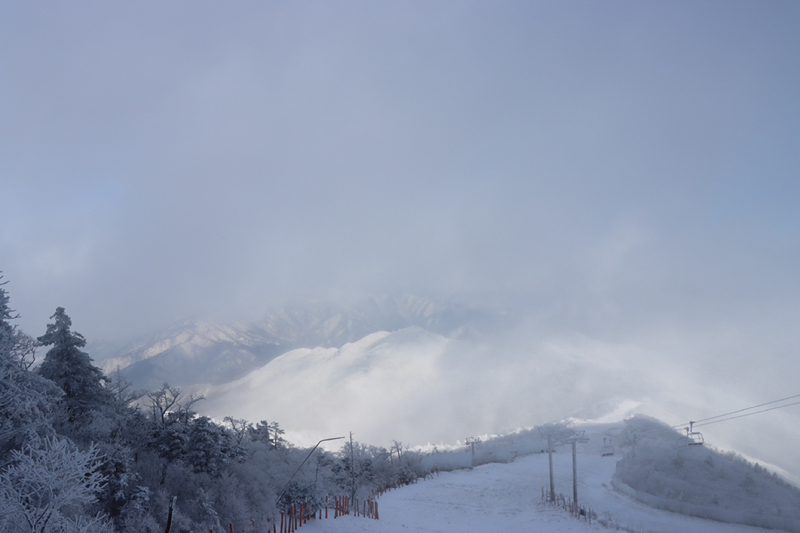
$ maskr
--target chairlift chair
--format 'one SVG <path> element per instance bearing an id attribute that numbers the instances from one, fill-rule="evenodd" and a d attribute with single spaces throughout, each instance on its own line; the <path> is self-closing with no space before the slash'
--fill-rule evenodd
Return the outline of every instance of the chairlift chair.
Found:
<path id="1" fill-rule="evenodd" d="M 702 433 L 693 430 L 693 426 L 694 422 L 690 421 L 689 425 L 686 429 L 686 435 L 687 445 L 691 446 L 696 445 L 704 445 L 704 439 Z"/>
<path id="2" fill-rule="evenodd" d="M 614 448 L 612 444 L 611 445 L 611 440 L 604 437 L 604 444 L 602 448 L 601 449 L 601 456 L 613 456 L 614 454 Z"/>

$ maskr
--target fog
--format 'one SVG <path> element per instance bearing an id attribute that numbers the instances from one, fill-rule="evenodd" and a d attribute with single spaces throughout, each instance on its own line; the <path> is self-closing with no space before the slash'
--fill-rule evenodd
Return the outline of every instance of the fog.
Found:
<path id="1" fill-rule="evenodd" d="M 599 342 L 636 346 L 644 367 L 675 365 L 658 386 L 678 397 L 702 398 L 708 388 L 722 410 L 796 393 L 800 246 L 800 136 L 798 3 L 709 2 L 699 3 L 367 2 L 286 3 L 3 4 L 0 8 L 0 206 L 0 266 L 23 330 L 41 336 L 54 309 L 62 305 L 88 340 L 128 338 L 194 315 L 253 321 L 275 306 L 311 298 L 336 301 L 372 294 L 414 293 L 445 301 L 500 309 L 540 327 L 573 332 Z"/>
<path id="2" fill-rule="evenodd" d="M 452 448 L 471 436 L 485 439 L 558 420 L 617 422 L 637 413 L 655 416 L 682 431 L 690 420 L 707 421 L 694 429 L 703 433 L 707 446 L 745 454 L 749 459 L 774 468 L 796 483 L 800 482 L 800 466 L 795 449 L 800 433 L 797 418 L 795 399 L 737 413 L 741 418 L 706 419 L 797 394 L 793 380 L 772 380 L 769 388 L 762 383 L 765 373 L 735 350 L 718 363 L 720 380 L 707 370 L 706 340 L 696 338 L 676 352 L 673 339 L 649 339 L 647 343 L 601 341 L 577 333 L 544 329 L 538 323 L 525 323 L 483 341 L 447 339 L 414 327 L 397 331 L 376 333 L 341 348 L 298 349 L 287 353 L 238 380 L 221 385 L 189 387 L 185 392 L 205 396 L 196 406 L 201 413 L 221 420 L 227 416 L 254 421 L 279 421 L 291 443 L 311 447 L 321 439 L 351 431 L 358 441 L 389 447 L 397 440 L 408 446 Z M 729 378 L 746 371 L 752 378 L 733 386 Z M 778 408 L 768 412 L 757 412 L 770 407 Z M 327 445 L 338 449 L 336 441 Z"/>

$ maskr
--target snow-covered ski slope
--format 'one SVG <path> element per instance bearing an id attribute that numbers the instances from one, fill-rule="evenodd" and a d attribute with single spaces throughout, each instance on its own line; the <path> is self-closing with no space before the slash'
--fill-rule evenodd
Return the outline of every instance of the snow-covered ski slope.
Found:
<path id="1" fill-rule="evenodd" d="M 386 493 L 379 500 L 380 520 L 352 516 L 311 522 L 302 528 L 307 533 L 373 532 L 380 533 L 434 532 L 438 533 L 519 532 L 537 532 L 544 533 L 618 530 L 639 533 L 738 533 L 774 531 L 761 528 L 691 517 L 649 507 L 613 489 L 611 481 L 620 454 L 601 456 L 602 435 L 618 433 L 609 425 L 587 426 L 590 443 L 578 445 L 578 497 L 581 504 L 592 509 L 598 515 L 591 524 L 573 517 L 567 512 L 542 501 L 542 488 L 548 486 L 548 460 L 547 453 L 528 455 L 507 463 L 490 463 L 473 468 L 441 473 L 424 481 Z M 570 446 L 561 446 L 554 455 L 554 472 L 556 492 L 572 497 L 572 457 Z M 754 497 L 754 507 L 769 503 Z"/>
<path id="2" fill-rule="evenodd" d="M 364 532 L 387 533 L 429 532 L 446 533 L 511 532 L 539 532 L 543 533 L 617 530 L 646 533 L 740 533 L 769 531 L 764 529 L 695 518 L 650 508 L 614 491 L 609 482 L 614 469 L 614 458 L 593 458 L 579 457 L 580 471 L 579 499 L 597 511 L 598 517 L 591 525 L 572 517 L 566 511 L 541 502 L 541 487 L 547 484 L 547 455 L 543 454 L 521 458 L 506 464 L 488 464 L 472 469 L 441 473 L 438 477 L 387 493 L 379 499 L 380 520 L 352 516 L 311 522 L 302 528 L 305 533 Z M 571 455 L 560 453 L 554 458 L 557 486 L 571 494 Z"/>

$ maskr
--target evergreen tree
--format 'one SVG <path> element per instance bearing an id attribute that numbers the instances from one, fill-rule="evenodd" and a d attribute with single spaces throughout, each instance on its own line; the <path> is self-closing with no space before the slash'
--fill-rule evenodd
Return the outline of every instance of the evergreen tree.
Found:
<path id="1" fill-rule="evenodd" d="M 271 441 L 269 426 L 266 420 L 262 420 L 254 426 L 250 425 L 248 429 L 248 433 L 252 442 L 261 442 L 271 447 L 270 445 Z"/>
<path id="2" fill-rule="evenodd" d="M 0 285 L 0 352 L 7 352 L 12 342 L 14 330 L 13 326 L 9 322 L 15 318 L 14 313 L 9 306 L 9 297 L 3 286 L 8 282 L 2 282 Z"/>
<path id="3" fill-rule="evenodd" d="M 46 334 L 37 338 L 41 345 L 52 346 L 38 370 L 40 375 L 56 383 L 64 392 L 64 400 L 70 423 L 93 410 L 103 410 L 113 402 L 113 394 L 103 386 L 106 378 L 101 370 L 92 364 L 92 360 L 87 353 L 80 350 L 87 342 L 81 334 L 71 331 L 71 320 L 62 307 L 58 307 L 55 313 L 49 318 L 54 319 L 54 323 L 48 324 Z"/>
<path id="4" fill-rule="evenodd" d="M 285 447 L 286 443 L 285 439 L 283 437 L 285 430 L 281 429 L 278 422 L 274 422 L 268 425 L 271 435 L 271 445 L 273 449 L 281 449 Z"/>
<path id="5" fill-rule="evenodd" d="M 244 455 L 243 449 L 233 443 L 233 436 L 221 426 L 214 423 L 207 417 L 203 416 L 191 421 L 185 455 L 188 463 L 196 473 L 204 472 L 216 477 L 226 465 L 233 461 L 242 459 Z"/>
<path id="6" fill-rule="evenodd" d="M 0 283 L 0 466 L 7 457 L 6 452 L 14 448 L 18 449 L 35 433 L 45 435 L 52 431 L 49 420 L 62 393 L 53 383 L 29 371 L 35 345 L 35 341 L 10 323 L 18 317 L 9 307 L 9 297 L 3 286 L 6 283 Z"/>
<path id="7" fill-rule="evenodd" d="M 20 317 L 9 307 L 9 297 L 3 286 L 9 282 L 0 282 L 0 353 L 10 361 L 15 363 L 26 370 L 33 364 L 33 357 L 36 347 L 36 341 L 28 335 L 17 329 L 16 325 L 12 325 L 11 321 Z M 0 274 L 0 280 L 4 277 Z"/>

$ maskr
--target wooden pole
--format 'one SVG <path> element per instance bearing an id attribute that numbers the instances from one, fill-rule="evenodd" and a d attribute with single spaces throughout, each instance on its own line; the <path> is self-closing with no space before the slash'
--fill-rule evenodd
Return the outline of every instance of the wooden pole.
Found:
<path id="1" fill-rule="evenodd" d="M 172 523 L 174 507 L 176 503 L 177 497 L 174 495 L 170 502 L 168 513 L 168 518 L 165 533 L 170 533 Z"/>

